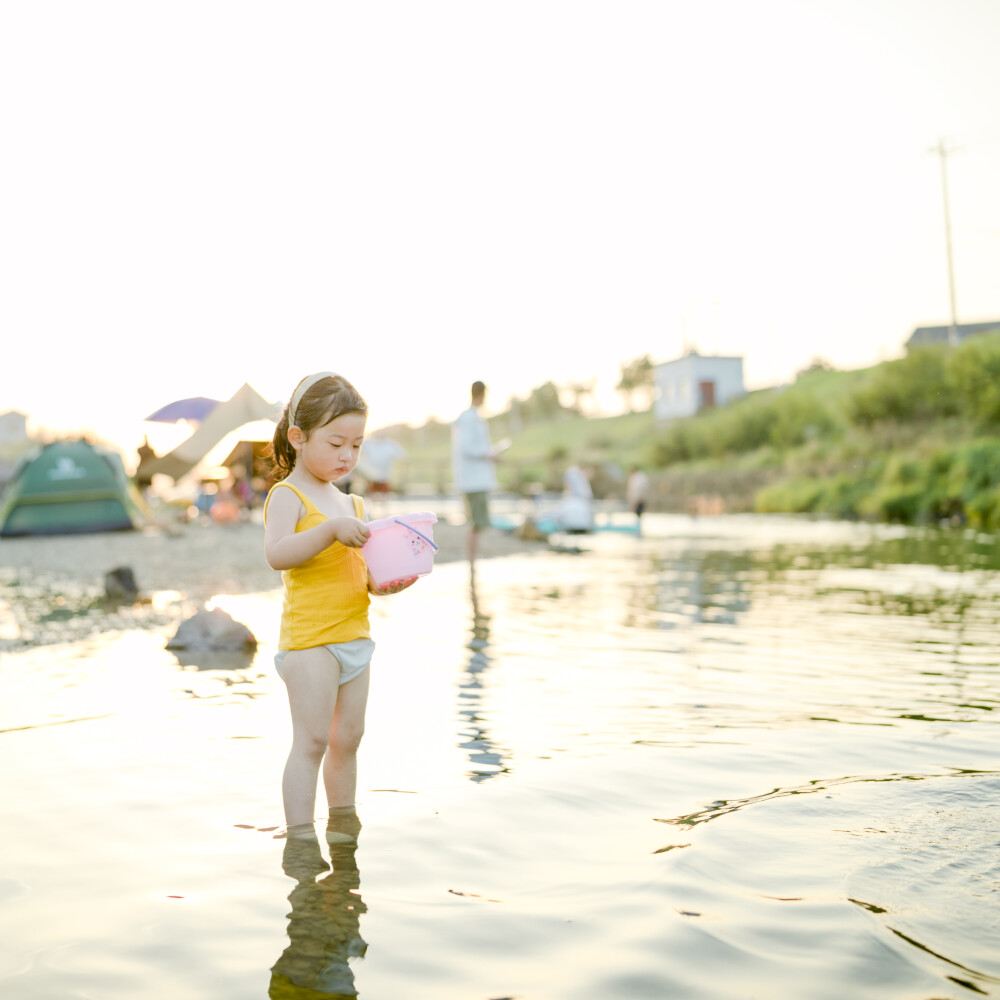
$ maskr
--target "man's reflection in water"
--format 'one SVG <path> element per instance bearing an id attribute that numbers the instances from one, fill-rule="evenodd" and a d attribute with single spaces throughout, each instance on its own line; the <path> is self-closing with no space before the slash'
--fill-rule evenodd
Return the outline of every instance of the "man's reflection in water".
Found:
<path id="1" fill-rule="evenodd" d="M 487 653 L 490 635 L 490 616 L 485 613 L 478 598 L 474 563 L 470 565 L 470 590 L 472 613 L 472 637 L 468 645 L 470 656 L 466 670 L 468 675 L 459 685 L 459 716 L 464 725 L 459 734 L 461 741 L 458 745 L 467 751 L 471 766 L 468 775 L 472 781 L 481 782 L 506 771 L 503 755 L 492 743 L 483 724 L 484 720 L 480 714 L 483 688 L 482 675 L 490 665 L 490 659 Z"/>
<path id="2" fill-rule="evenodd" d="M 365 955 L 367 945 L 360 935 L 359 919 L 367 909 L 359 894 L 360 878 L 355 857 L 361 825 L 354 807 L 331 810 L 326 832 L 332 866 L 325 861 L 318 837 L 290 838 L 285 843 L 282 861 L 283 871 L 297 883 L 288 897 L 292 907 L 288 927 L 289 945 L 272 968 L 269 996 L 272 1000 L 342 1000 L 358 997 L 349 960 Z"/>

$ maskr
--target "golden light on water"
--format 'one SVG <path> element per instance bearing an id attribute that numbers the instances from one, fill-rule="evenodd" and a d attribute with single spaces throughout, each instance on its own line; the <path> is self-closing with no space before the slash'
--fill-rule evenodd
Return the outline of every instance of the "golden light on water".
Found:
<path id="1" fill-rule="evenodd" d="M 284 690 L 271 665 L 281 592 L 216 593 L 210 602 L 253 630 L 262 644 L 240 667 L 190 661 L 165 649 L 166 622 L 20 652 L 0 658 L 0 743 L 8 752 L 8 854 L 0 928 L 19 962 L 11 980 L 27 1000 L 77 991 L 127 999 L 154 983 L 159 996 L 264 996 L 272 968 L 302 969 L 313 954 L 354 979 L 361 997 L 467 995 L 626 996 L 640 976 L 650 995 L 707 997 L 744 988 L 784 997 L 807 971 L 830 999 L 861 994 L 891 966 L 921 996 L 952 996 L 954 968 L 989 990 L 996 958 L 981 890 L 995 855 L 996 574 L 910 564 L 913 538 L 864 526 L 732 517 L 696 524 L 666 517 L 658 538 L 589 539 L 585 554 L 546 552 L 481 563 L 472 584 L 466 563 L 443 564 L 409 591 L 371 604 L 376 641 L 368 730 L 360 752 L 358 847 L 329 849 L 317 822 L 319 866 L 296 870 L 286 860 L 279 790 L 290 731 Z M 190 611 L 188 599 L 165 591 L 156 608 L 180 617 Z M 986 540 L 975 555 L 996 560 Z"/>

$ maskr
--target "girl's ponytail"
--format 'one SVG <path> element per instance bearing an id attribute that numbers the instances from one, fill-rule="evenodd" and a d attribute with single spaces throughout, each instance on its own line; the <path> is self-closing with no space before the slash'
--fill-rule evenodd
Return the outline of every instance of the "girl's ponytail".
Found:
<path id="1" fill-rule="evenodd" d="M 295 450 L 288 439 L 288 409 L 287 406 L 275 430 L 272 442 L 272 459 L 277 469 L 286 475 L 290 473 L 294 467 L 296 456 Z"/>

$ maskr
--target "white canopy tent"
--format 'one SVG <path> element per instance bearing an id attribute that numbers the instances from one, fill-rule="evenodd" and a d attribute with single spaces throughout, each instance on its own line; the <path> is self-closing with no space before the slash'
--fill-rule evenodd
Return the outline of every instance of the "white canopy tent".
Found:
<path id="1" fill-rule="evenodd" d="M 229 400 L 218 404 L 201 422 L 192 435 L 168 453 L 151 461 L 147 467 L 150 475 L 166 475 L 176 482 L 200 465 L 217 464 L 227 456 L 239 440 L 259 441 L 270 440 L 284 404 L 268 402 L 246 382 Z"/>

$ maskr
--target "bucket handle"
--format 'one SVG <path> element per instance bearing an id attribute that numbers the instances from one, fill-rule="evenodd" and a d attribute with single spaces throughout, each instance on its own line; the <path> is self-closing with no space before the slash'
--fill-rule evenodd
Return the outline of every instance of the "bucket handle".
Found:
<path id="1" fill-rule="evenodd" d="M 416 534 L 430 545 L 436 553 L 439 549 L 439 546 L 430 538 L 408 524 L 398 519 L 393 518 L 393 521 Z"/>

